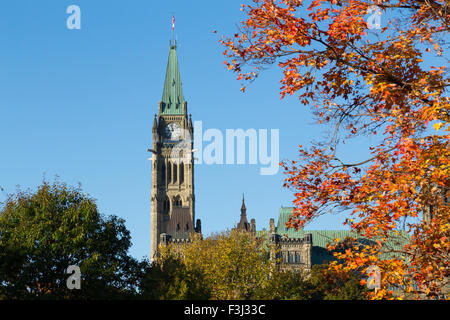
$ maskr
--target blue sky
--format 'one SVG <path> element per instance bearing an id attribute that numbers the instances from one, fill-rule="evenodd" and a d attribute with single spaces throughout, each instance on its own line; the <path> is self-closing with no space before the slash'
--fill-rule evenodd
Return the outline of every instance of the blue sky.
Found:
<path id="1" fill-rule="evenodd" d="M 236 25 L 244 17 L 240 11 L 240 1 L 169 1 L 41 0 L 16 0 L 0 2 L 0 138 L 0 186 L 8 193 L 15 193 L 17 184 L 23 189 L 35 189 L 45 177 L 50 181 L 57 175 L 71 186 L 81 183 L 84 191 L 96 199 L 102 214 L 113 214 L 125 219 L 133 241 L 131 254 L 138 258 L 150 254 L 150 194 L 151 170 L 147 150 L 151 145 L 151 127 L 162 93 L 171 35 L 171 16 L 175 13 L 178 51 L 184 95 L 193 120 L 202 120 L 203 128 L 232 129 L 280 129 L 280 160 L 297 158 L 298 144 L 308 145 L 312 139 L 323 136 L 325 128 L 314 125 L 309 110 L 299 104 L 295 97 L 280 101 L 279 90 L 280 71 L 275 67 L 269 69 L 242 94 L 235 75 L 225 69 L 218 34 L 230 35 L 236 32 Z M 256 218 L 257 229 L 268 228 L 269 218 L 277 218 L 279 206 L 291 206 L 293 194 L 282 186 L 284 175 L 261 176 L 259 165 L 203 165 L 196 166 L 195 177 L 196 199 L 196 217 L 202 219 L 203 234 L 207 234 L 233 227 L 239 219 L 242 193 L 245 193 L 248 218 Z M 81 30 L 70 30 L 66 28 L 67 7 L 73 3 L 81 8 Z M 343 216 L 324 216 L 308 228 L 342 229 Z M 360 146 L 346 145 L 342 151 L 346 160 L 363 160 L 368 153 Z M 6 197 L 0 192 L 0 201 Z"/>

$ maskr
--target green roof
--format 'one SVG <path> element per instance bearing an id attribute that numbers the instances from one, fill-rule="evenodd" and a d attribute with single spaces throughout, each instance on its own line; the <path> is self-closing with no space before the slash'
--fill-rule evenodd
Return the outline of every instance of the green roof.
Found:
<path id="1" fill-rule="evenodd" d="M 161 115 L 179 115 L 184 113 L 183 106 L 185 101 L 183 96 L 181 79 L 176 50 L 176 45 L 171 45 L 170 48 L 165 80 L 162 99 L 162 106 Z"/>
<path id="2" fill-rule="evenodd" d="M 328 243 L 333 243 L 336 238 L 343 240 L 347 237 L 355 237 L 362 243 L 373 243 L 375 240 L 365 238 L 350 230 L 305 230 L 301 228 L 297 230 L 294 228 L 287 228 L 286 224 L 293 212 L 294 207 L 281 207 L 279 213 L 278 221 L 276 229 L 276 233 L 281 236 L 286 236 L 289 238 L 303 238 L 305 234 L 310 233 L 312 236 L 312 264 L 319 264 L 330 261 L 334 259 L 332 253 L 327 250 Z M 399 232 L 398 236 L 393 234 L 383 246 L 386 251 L 400 251 L 403 246 L 409 241 L 410 237 L 406 232 Z M 391 257 L 393 253 L 382 254 L 382 258 L 385 259 Z"/>
<path id="3" fill-rule="evenodd" d="M 312 234 L 312 239 L 314 247 L 315 246 L 321 247 L 326 249 L 328 243 L 333 242 L 335 238 L 344 239 L 345 237 L 356 236 L 356 233 L 349 230 L 305 230 L 301 228 L 298 231 L 294 228 L 287 228 L 286 225 L 289 219 L 289 217 L 293 212 L 293 207 L 281 207 L 279 212 L 278 223 L 276 229 L 276 233 L 281 236 L 286 236 L 289 238 L 303 238 L 306 233 Z"/>

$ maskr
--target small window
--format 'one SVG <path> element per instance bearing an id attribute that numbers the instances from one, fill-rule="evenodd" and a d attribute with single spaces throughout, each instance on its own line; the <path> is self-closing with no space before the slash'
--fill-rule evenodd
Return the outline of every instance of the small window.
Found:
<path id="1" fill-rule="evenodd" d="M 182 201 L 180 196 L 178 196 L 174 198 L 174 206 L 177 207 L 182 207 Z"/>
<path id="2" fill-rule="evenodd" d="M 170 211 L 170 201 L 168 197 L 167 196 L 163 203 L 163 212 L 164 214 L 168 214 Z"/>

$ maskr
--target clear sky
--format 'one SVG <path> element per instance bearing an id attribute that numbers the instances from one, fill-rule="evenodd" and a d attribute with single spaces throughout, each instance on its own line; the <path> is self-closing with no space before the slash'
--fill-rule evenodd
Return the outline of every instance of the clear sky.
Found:
<path id="1" fill-rule="evenodd" d="M 184 95 L 193 119 L 203 121 L 203 129 L 216 128 L 225 133 L 225 129 L 280 129 L 280 160 L 297 158 L 298 144 L 309 145 L 311 140 L 322 136 L 325 128 L 314 125 L 309 110 L 299 104 L 295 97 L 280 101 L 280 72 L 275 65 L 268 70 L 242 94 L 235 74 L 225 70 L 218 34 L 235 34 L 238 22 L 243 19 L 239 0 L 160 1 L 52 0 L 1 0 L 0 6 L 0 186 L 8 193 L 14 193 L 17 187 L 35 189 L 45 178 L 51 182 L 55 175 L 70 185 L 81 183 L 84 191 L 96 199 L 101 212 L 108 215 L 113 214 L 125 219 L 133 241 L 131 254 L 138 258 L 150 254 L 150 194 L 151 170 L 147 148 L 151 147 L 151 127 L 162 93 L 171 35 L 171 16 L 175 14 L 178 52 Z M 292 206 L 293 194 L 283 187 L 283 172 L 270 176 L 260 175 L 260 165 L 201 165 L 195 167 L 196 217 L 202 219 L 203 234 L 207 234 L 233 227 L 239 219 L 242 193 L 245 193 L 248 218 L 256 218 L 257 229 L 268 228 L 269 218 L 277 218 L 279 206 Z M 67 7 L 74 4 L 81 8 L 81 30 L 70 30 L 66 27 Z M 343 217 L 326 216 L 309 226 L 314 229 L 342 229 Z M 346 160 L 363 160 L 368 152 L 355 144 L 342 150 Z M 5 199 L 5 193 L 0 193 L 0 201 Z"/>

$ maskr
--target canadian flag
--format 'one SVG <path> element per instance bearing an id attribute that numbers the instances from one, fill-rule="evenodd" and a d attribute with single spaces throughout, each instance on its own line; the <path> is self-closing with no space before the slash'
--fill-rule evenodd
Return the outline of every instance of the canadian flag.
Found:
<path id="1" fill-rule="evenodd" d="M 172 20 L 172 29 L 174 32 L 175 23 L 175 19 L 173 15 Z"/>

